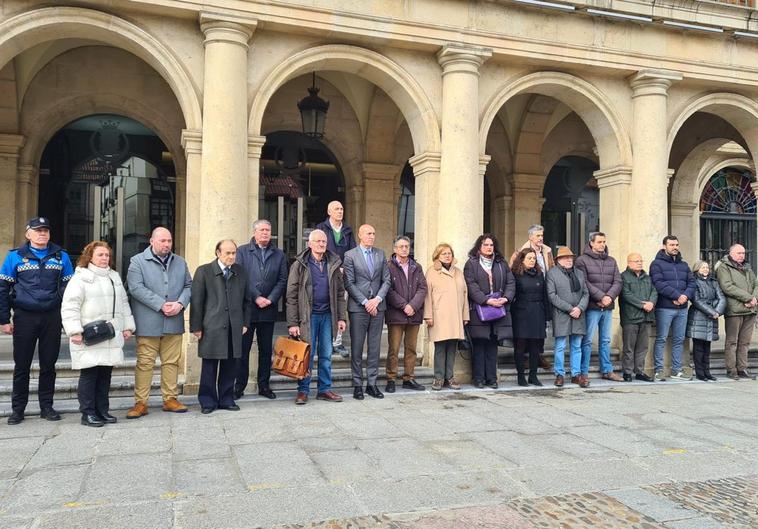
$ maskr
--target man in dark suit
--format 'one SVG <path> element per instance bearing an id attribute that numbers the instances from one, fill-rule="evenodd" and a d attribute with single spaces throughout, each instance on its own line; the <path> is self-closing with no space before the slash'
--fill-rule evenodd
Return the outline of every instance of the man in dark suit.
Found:
<path id="1" fill-rule="evenodd" d="M 364 342 L 368 341 L 367 354 L 367 380 L 366 393 L 375 398 L 380 398 L 384 396 L 376 384 L 378 374 L 381 337 L 384 320 L 385 299 L 390 287 L 390 273 L 383 250 L 374 248 L 375 230 L 371 225 L 363 225 L 358 229 L 359 246 L 346 252 L 344 261 L 345 287 L 349 294 L 348 309 L 350 324 L 351 352 L 351 364 L 354 387 L 354 398 L 361 400 L 364 396 L 362 386 L 362 363 Z"/>
<path id="2" fill-rule="evenodd" d="M 253 237 L 250 242 L 239 247 L 235 260 L 243 268 L 247 278 L 247 290 L 252 302 L 251 318 L 248 324 L 249 331 L 243 336 L 242 355 L 237 364 L 234 398 L 240 399 L 248 382 L 249 370 L 249 359 L 254 333 L 257 333 L 258 351 L 258 371 L 257 378 L 259 394 L 270 399 L 277 398 L 269 384 L 272 360 L 272 342 L 278 302 L 285 292 L 287 279 L 287 259 L 283 251 L 271 244 L 271 225 L 268 220 L 260 219 L 253 224 Z"/>
<path id="3" fill-rule="evenodd" d="M 234 399 L 234 388 L 236 364 L 242 353 L 242 337 L 248 331 L 247 324 L 250 319 L 251 301 L 247 293 L 247 279 L 242 268 L 234 262 L 238 246 L 231 240 L 222 240 L 216 246 L 216 259 L 212 262 L 198 267 L 192 286 L 192 301 L 190 315 L 190 331 L 199 339 L 198 354 L 202 361 L 198 398 L 203 415 L 218 409 L 239 411 Z"/>

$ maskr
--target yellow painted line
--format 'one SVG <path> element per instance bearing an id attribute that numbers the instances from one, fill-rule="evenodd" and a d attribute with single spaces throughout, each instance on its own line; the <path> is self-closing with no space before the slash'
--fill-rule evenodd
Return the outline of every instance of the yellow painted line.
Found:
<path id="1" fill-rule="evenodd" d="M 263 490 L 279 488 L 282 488 L 286 485 L 282 483 L 261 483 L 259 484 L 247 485 L 247 490 L 253 492 Z"/>
<path id="2" fill-rule="evenodd" d="M 670 448 L 665 450 L 662 452 L 666 455 L 683 454 L 687 452 L 687 450 L 686 449 L 678 448 Z"/>
<path id="3" fill-rule="evenodd" d="M 171 492 L 166 492 L 160 495 L 160 499 L 167 500 L 174 499 L 183 495 L 182 494 L 181 492 L 173 491 L 169 491 Z"/>

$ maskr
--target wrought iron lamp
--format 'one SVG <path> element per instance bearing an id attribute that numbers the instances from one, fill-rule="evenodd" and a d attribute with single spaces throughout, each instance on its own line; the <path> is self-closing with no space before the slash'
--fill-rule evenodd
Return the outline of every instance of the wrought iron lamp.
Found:
<path id="1" fill-rule="evenodd" d="M 298 102 L 298 106 L 301 116 L 303 133 L 308 136 L 314 138 L 323 138 L 325 126 L 326 116 L 330 103 L 318 96 L 319 89 L 315 85 L 315 70 L 313 74 L 312 86 L 308 89 L 309 95 Z"/>

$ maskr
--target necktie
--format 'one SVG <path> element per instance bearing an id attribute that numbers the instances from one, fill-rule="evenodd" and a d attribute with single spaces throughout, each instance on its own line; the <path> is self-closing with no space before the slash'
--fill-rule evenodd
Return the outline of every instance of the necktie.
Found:
<path id="1" fill-rule="evenodd" d="M 370 274 L 373 275 L 374 271 L 372 253 L 370 249 L 366 249 L 365 252 L 365 257 L 368 269 Z"/>
<path id="2" fill-rule="evenodd" d="M 227 282 L 228 280 L 230 275 L 230 271 L 229 267 L 225 267 L 223 271 L 224 278 Z"/>

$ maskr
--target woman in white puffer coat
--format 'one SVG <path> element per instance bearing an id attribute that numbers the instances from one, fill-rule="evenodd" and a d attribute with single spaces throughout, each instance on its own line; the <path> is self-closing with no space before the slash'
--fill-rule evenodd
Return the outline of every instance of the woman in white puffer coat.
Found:
<path id="1" fill-rule="evenodd" d="M 97 427 L 116 422 L 116 418 L 109 414 L 109 390 L 113 366 L 124 361 L 123 348 L 125 339 L 130 338 L 135 329 L 135 323 L 120 275 L 110 268 L 111 248 L 104 241 L 93 241 L 85 247 L 77 263 L 77 268 L 64 293 L 61 309 L 63 327 L 70 340 L 72 368 L 80 370 L 78 396 L 83 425 Z M 90 346 L 83 344 L 83 326 L 98 319 L 111 322 L 115 331 L 115 338 Z"/>

